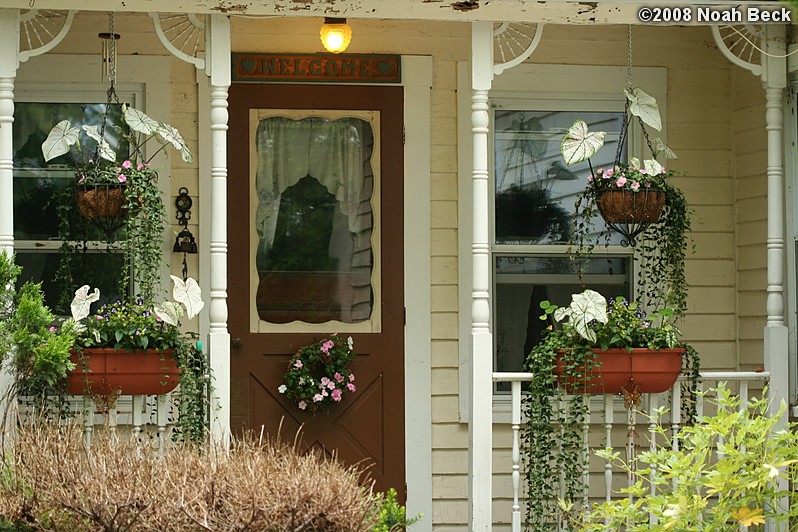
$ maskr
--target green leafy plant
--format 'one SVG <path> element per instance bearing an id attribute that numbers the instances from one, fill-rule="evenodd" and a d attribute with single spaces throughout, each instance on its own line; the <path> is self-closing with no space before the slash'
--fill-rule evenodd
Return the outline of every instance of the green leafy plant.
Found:
<path id="1" fill-rule="evenodd" d="M 561 363 L 560 381 L 581 384 L 587 390 L 597 381 L 600 385 L 598 350 L 642 348 L 655 349 L 684 348 L 683 363 L 691 376 L 694 390 L 699 364 L 697 354 L 692 347 L 680 342 L 673 309 L 663 308 L 646 315 L 638 303 L 618 297 L 608 301 L 595 291 L 586 290 L 580 294 L 574 294 L 569 307 L 558 307 L 547 301 L 541 302 L 542 318 L 551 322 L 540 343 L 533 348 L 526 362 L 526 369 L 534 374 L 524 401 L 527 420 L 523 434 L 527 489 L 527 525 L 534 530 L 555 530 L 560 513 L 556 504 L 562 483 L 566 499 L 578 502 L 587 486 L 583 472 L 588 466 L 589 456 L 584 439 L 583 424 L 589 413 L 589 397 L 582 393 L 569 393 L 559 384 L 555 369 Z"/>
<path id="2" fill-rule="evenodd" d="M 63 393 L 63 384 L 67 371 L 74 368 L 69 355 L 78 331 L 74 320 L 68 319 L 56 327 L 59 321 L 45 304 L 40 284 L 26 282 L 17 292 L 14 287 L 21 268 L 15 265 L 13 256 L 2 251 L 0 255 L 0 350 L 2 361 L 15 377 L 15 383 L 11 390 L 13 394 L 33 397 L 39 407 L 48 409 L 55 405 L 60 410 L 64 401 L 52 397 Z"/>
<path id="3" fill-rule="evenodd" d="M 656 100 L 639 88 L 626 88 L 626 108 L 613 167 L 594 169 L 590 159 L 604 144 L 605 132 L 590 132 L 586 123 L 580 119 L 575 122 L 562 139 L 561 150 L 566 166 L 587 160 L 591 172 L 587 185 L 577 198 L 572 245 L 577 261 L 586 268 L 596 245 L 602 241 L 609 243 L 610 229 L 597 230 L 594 223 L 598 211 L 604 216 L 599 207 L 603 196 L 613 191 L 622 191 L 642 206 L 654 200 L 644 199 L 650 192 L 661 192 L 665 194 L 663 211 L 657 222 L 643 224 L 642 232 L 627 244 L 635 245 L 636 259 L 639 263 L 638 274 L 638 292 L 652 308 L 666 306 L 673 309 L 678 316 L 683 316 L 687 306 L 687 286 L 684 267 L 688 244 L 688 235 L 691 229 L 690 210 L 683 193 L 669 181 L 678 172 L 666 170 L 657 159 L 676 159 L 675 153 L 658 138 L 650 139 L 646 127 L 660 131 L 662 124 Z M 628 163 L 621 159 L 631 119 L 638 120 L 652 158 L 641 161 L 633 156 Z"/>
<path id="4" fill-rule="evenodd" d="M 790 524 L 798 515 L 798 495 L 785 487 L 798 481 L 798 434 L 793 426 L 783 426 L 781 419 L 786 407 L 783 403 L 777 415 L 768 415 L 768 401 L 762 398 L 751 399 L 745 406 L 724 385 L 707 393 L 717 398 L 706 402 L 717 405 L 717 414 L 700 418 L 695 425 L 682 428 L 677 436 L 678 446 L 676 450 L 666 443 L 671 439 L 669 427 L 657 423 L 656 432 L 664 446 L 640 454 L 634 464 L 623 461 L 618 453 L 611 449 L 600 450 L 597 455 L 613 462 L 623 470 L 635 470 L 637 480 L 633 486 L 620 490 L 631 496 L 594 506 L 590 512 L 572 520 L 573 529 L 588 531 L 620 530 L 635 531 L 717 531 L 762 530 L 766 519 L 772 520 L 778 530 L 791 530 Z M 566 509 L 571 505 L 565 500 L 561 505 Z M 651 524 L 650 516 L 654 517 L 656 524 Z"/>
<path id="5" fill-rule="evenodd" d="M 76 339 L 75 345 L 80 348 L 104 347 L 127 350 L 150 349 L 164 350 L 178 348 L 186 342 L 179 328 L 179 320 L 185 313 L 190 320 L 203 308 L 204 304 L 201 298 L 201 290 L 194 279 L 189 278 L 185 281 L 172 275 L 174 285 L 173 296 L 176 302 L 168 301 L 160 305 L 153 305 L 141 299 L 116 301 L 102 306 L 92 314 L 90 310 L 92 304 L 100 299 L 100 291 L 96 287 L 92 293 L 88 285 L 84 285 L 76 293 L 71 306 L 74 320 L 85 325 Z"/>
<path id="6" fill-rule="evenodd" d="M 278 391 L 295 401 L 299 409 L 311 411 L 328 408 L 340 402 L 347 395 L 356 391 L 355 376 L 350 367 L 355 357 L 353 341 L 351 337 L 344 339 L 334 334 L 329 337 L 300 348 L 290 361 L 284 377 L 284 384 L 279 386 Z"/>
<path id="7" fill-rule="evenodd" d="M 397 494 L 395 488 L 390 488 L 386 494 L 379 494 L 375 497 L 376 503 L 376 509 L 379 515 L 379 519 L 377 524 L 372 530 L 372 532 L 390 532 L 404 530 L 421 519 L 423 514 L 408 519 L 406 515 L 406 508 L 397 501 Z"/>
<path id="8" fill-rule="evenodd" d="M 106 113 L 102 127 L 83 125 L 80 129 L 65 120 L 55 125 L 42 144 L 42 152 L 46 162 L 69 153 L 76 173 L 74 187 L 66 189 L 59 205 L 59 237 L 63 243 L 61 251 L 62 262 L 58 276 L 65 280 L 69 294 L 79 286 L 80 271 L 74 267 L 75 257 L 80 248 L 75 242 L 76 236 L 88 241 L 94 233 L 91 228 L 91 219 L 120 216 L 123 221 L 116 230 L 105 235 L 109 253 L 121 249 L 127 266 L 119 270 L 119 294 L 125 294 L 135 285 L 139 297 L 149 303 L 158 298 L 163 264 L 163 238 L 167 217 L 156 171 L 150 164 L 155 155 L 170 145 L 179 151 L 185 162 L 192 163 L 192 155 L 178 130 L 168 124 L 154 120 L 141 111 L 122 105 L 123 124 L 111 124 Z M 128 151 L 118 163 L 116 153 L 105 136 L 105 128 L 113 128 L 118 137 L 125 140 Z M 82 132 L 96 143 L 96 151 L 88 157 L 83 151 Z M 121 201 L 120 206 L 100 215 L 98 211 L 110 202 L 109 197 L 116 197 Z M 74 212 L 77 208 L 89 221 L 76 229 Z M 144 146 L 154 139 L 161 144 L 145 157 Z M 133 265 L 132 278 L 129 265 Z M 117 191 L 108 188 L 117 186 Z"/>

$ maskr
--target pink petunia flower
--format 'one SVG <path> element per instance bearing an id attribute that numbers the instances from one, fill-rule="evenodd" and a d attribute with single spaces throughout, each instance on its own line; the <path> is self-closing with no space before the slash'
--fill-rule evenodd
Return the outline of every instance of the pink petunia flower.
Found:
<path id="1" fill-rule="evenodd" d="M 314 402 L 318 402 L 323 401 L 324 398 L 325 397 L 320 394 L 315 394 L 313 398 L 313 399 Z"/>
<path id="2" fill-rule="evenodd" d="M 342 395 L 342 391 L 339 389 L 337 389 L 332 391 L 331 396 L 334 401 L 341 401 Z"/>
<path id="3" fill-rule="evenodd" d="M 604 172 L 604 178 L 607 179 L 611 178 L 614 173 L 614 171 L 613 169 L 609 169 Z"/>
<path id="4" fill-rule="evenodd" d="M 640 168 L 639 171 L 640 174 L 647 175 L 648 173 L 648 171 L 644 168 Z"/>
<path id="5" fill-rule="evenodd" d="M 55 332 L 56 328 L 54 326 L 50 326 L 52 327 L 49 327 L 48 331 L 51 332 Z"/>
<path id="6" fill-rule="evenodd" d="M 622 187 L 626 184 L 627 180 L 623 175 L 616 180 L 616 184 L 618 187 Z"/>
<path id="7" fill-rule="evenodd" d="M 132 167 L 132 163 L 128 160 L 127 160 L 122 163 L 122 167 L 126 169 L 130 169 Z"/>
<path id="8" fill-rule="evenodd" d="M 127 178 L 124 174 L 120 174 L 118 177 L 118 181 L 121 183 L 122 183 L 126 182 Z"/>
<path id="9" fill-rule="evenodd" d="M 297 406 L 302 410 L 305 410 L 307 407 L 307 403 L 304 401 L 300 401 Z"/>
<path id="10" fill-rule="evenodd" d="M 356 391 L 356 388 L 354 384 L 353 383 L 349 383 L 348 385 L 347 383 L 347 389 L 348 387 L 349 391 L 354 392 Z"/>
<path id="11" fill-rule="evenodd" d="M 138 163 L 136 168 L 139 172 L 140 171 L 144 168 L 145 165 L 142 163 Z"/>
<path id="12" fill-rule="evenodd" d="M 296 362 L 295 360 L 294 367 L 297 369 L 301 369 L 303 366 L 303 364 L 301 360 L 297 360 Z"/>
<path id="13" fill-rule="evenodd" d="M 593 177 L 593 175 L 589 175 L 587 178 L 588 183 L 589 182 L 592 182 L 593 180 L 594 175 Z"/>
<path id="14" fill-rule="evenodd" d="M 337 371 L 334 375 L 335 380 L 339 383 L 343 382 L 344 381 L 344 377 L 339 373 Z"/>
<path id="15" fill-rule="evenodd" d="M 348 377 L 348 378 L 350 382 L 354 382 L 355 381 L 355 377 L 354 374 L 350 374 Z"/>
<path id="16" fill-rule="evenodd" d="M 326 377 L 322 377 L 320 381 L 321 387 L 326 387 L 329 382 L 330 384 L 330 380 L 329 378 L 325 376 Z"/>
<path id="17" fill-rule="evenodd" d="M 331 390 L 334 390 L 336 386 L 335 383 L 336 382 L 331 381 L 327 383 L 327 388 Z"/>
<path id="18" fill-rule="evenodd" d="M 636 181 L 630 185 L 630 187 L 631 189 L 636 192 L 638 191 L 640 187 L 640 183 Z"/>

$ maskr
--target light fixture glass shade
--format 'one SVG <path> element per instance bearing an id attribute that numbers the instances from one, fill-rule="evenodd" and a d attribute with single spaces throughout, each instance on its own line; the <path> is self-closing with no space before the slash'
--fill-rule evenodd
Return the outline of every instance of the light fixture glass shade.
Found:
<path id="1" fill-rule="evenodd" d="M 325 49 L 329 52 L 338 54 L 345 51 L 351 41 L 352 33 L 351 27 L 346 23 L 346 19 L 336 18 L 325 18 L 320 31 L 320 39 Z"/>

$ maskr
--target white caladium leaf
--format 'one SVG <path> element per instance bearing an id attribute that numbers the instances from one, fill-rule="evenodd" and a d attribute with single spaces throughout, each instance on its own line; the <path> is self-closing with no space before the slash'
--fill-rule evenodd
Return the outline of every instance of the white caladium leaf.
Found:
<path id="1" fill-rule="evenodd" d="M 656 99 L 648 94 L 640 88 L 625 88 L 624 92 L 630 103 L 629 110 L 632 115 L 641 119 L 643 123 L 659 131 L 662 127 L 661 118 Z"/>
<path id="2" fill-rule="evenodd" d="M 183 314 L 183 307 L 178 303 L 167 301 L 160 305 L 153 306 L 156 316 L 169 325 L 177 326 Z"/>
<path id="3" fill-rule="evenodd" d="M 204 303 L 201 298 L 201 289 L 195 280 L 189 277 L 185 282 L 178 277 L 172 275 L 170 276 L 174 283 L 173 298 L 178 302 L 184 305 L 188 319 L 191 319 L 199 313 L 204 306 Z"/>
<path id="4" fill-rule="evenodd" d="M 665 145 L 661 138 L 658 137 L 652 140 L 652 146 L 654 153 L 655 158 L 661 155 L 666 159 L 670 159 L 672 160 L 679 159 L 676 155 L 669 147 Z"/>
<path id="5" fill-rule="evenodd" d="M 42 151 L 45 161 L 49 161 L 61 155 L 68 153 L 72 145 L 76 144 L 79 139 L 79 129 L 71 125 L 69 121 L 65 120 L 55 125 L 50 131 L 46 139 L 42 144 Z"/>
<path id="6" fill-rule="evenodd" d="M 659 162 L 653 159 L 647 159 L 643 161 L 644 168 L 649 175 L 655 176 L 660 174 L 664 172 L 665 170 Z"/>
<path id="7" fill-rule="evenodd" d="M 594 320 L 603 323 L 607 323 L 608 319 L 606 311 L 607 303 L 605 298 L 601 294 L 589 289 L 580 294 L 575 294 L 572 296 L 570 320 L 574 327 L 581 336 L 591 342 L 596 342 L 596 337 L 595 332 L 589 327 L 589 323 Z"/>
<path id="8" fill-rule="evenodd" d="M 156 132 L 161 138 L 170 143 L 181 152 L 181 157 L 185 162 L 190 164 L 193 159 L 191 154 L 184 140 L 178 130 L 169 124 L 162 123 Z"/>
<path id="9" fill-rule="evenodd" d="M 570 317 L 573 311 L 568 307 L 558 307 L 554 313 L 554 319 L 558 322 L 562 321 L 565 317 Z"/>
<path id="10" fill-rule="evenodd" d="M 566 166 L 586 160 L 596 154 L 603 145 L 606 134 L 605 132 L 589 132 L 587 124 L 581 120 L 576 120 L 563 137 L 560 147 Z"/>
<path id="11" fill-rule="evenodd" d="M 87 134 L 87 135 L 98 143 L 98 153 L 100 157 L 109 161 L 114 162 L 116 161 L 116 155 L 115 153 L 105 139 L 101 137 L 97 126 L 93 125 L 83 125 L 82 128 Z"/>
<path id="12" fill-rule="evenodd" d="M 100 292 L 98 288 L 95 288 L 93 292 L 89 293 L 90 288 L 89 285 L 84 285 L 75 292 L 75 296 L 70 306 L 73 318 L 76 322 L 82 320 L 90 314 L 90 308 L 92 303 L 99 300 L 100 296 Z"/>
<path id="13" fill-rule="evenodd" d="M 147 135 L 151 135 L 158 132 L 160 125 L 157 121 L 153 119 L 141 111 L 133 108 L 127 108 L 124 112 L 125 121 L 132 130 Z"/>
<path id="14" fill-rule="evenodd" d="M 629 160 L 629 167 L 633 169 L 637 169 L 641 168 L 639 159 L 635 157 L 630 157 Z"/>

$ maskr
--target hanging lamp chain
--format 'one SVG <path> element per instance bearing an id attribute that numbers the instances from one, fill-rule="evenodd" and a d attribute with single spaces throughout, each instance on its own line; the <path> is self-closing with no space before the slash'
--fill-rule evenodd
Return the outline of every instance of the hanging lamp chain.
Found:
<path id="1" fill-rule="evenodd" d="M 628 24 L 627 50 L 627 85 L 630 89 L 633 85 L 632 70 L 632 26 Z"/>
<path id="2" fill-rule="evenodd" d="M 109 50 L 109 76 L 112 88 L 116 81 L 116 62 L 117 56 L 116 45 L 115 22 L 115 14 L 112 12 L 109 13 L 109 31 L 110 35 Z"/>

